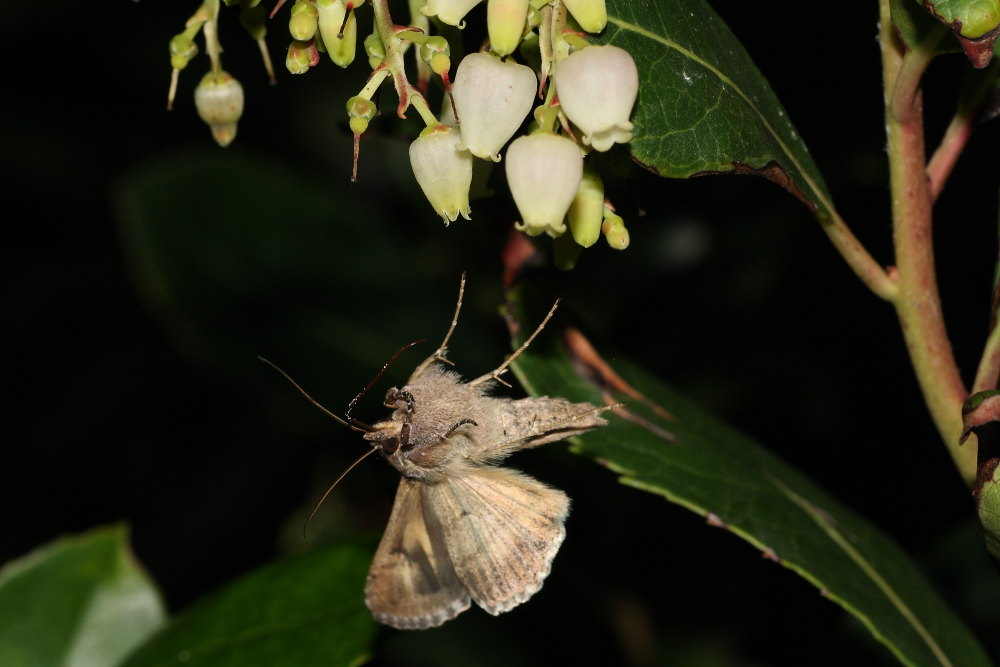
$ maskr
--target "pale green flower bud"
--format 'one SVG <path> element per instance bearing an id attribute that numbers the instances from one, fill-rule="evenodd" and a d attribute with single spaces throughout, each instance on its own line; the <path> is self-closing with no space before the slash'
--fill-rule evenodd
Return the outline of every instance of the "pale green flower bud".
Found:
<path id="1" fill-rule="evenodd" d="M 292 74 L 301 74 L 307 72 L 313 64 L 312 52 L 315 50 L 309 43 L 303 42 L 293 41 L 289 46 L 286 56 L 285 66 L 288 71 Z"/>
<path id="2" fill-rule="evenodd" d="M 509 188 L 523 221 L 515 226 L 532 237 L 545 232 L 554 237 L 563 234 L 566 230 L 564 219 L 580 185 L 583 168 L 583 155 L 576 143 L 565 137 L 552 134 L 539 133 L 515 139 L 507 150 L 506 163 L 506 174 Z"/>
<path id="3" fill-rule="evenodd" d="M 603 30 L 607 22 L 607 13 L 605 0 L 563 0 L 564 4 L 570 13 L 584 31 L 592 33 L 597 33 Z"/>
<path id="4" fill-rule="evenodd" d="M 374 117 L 377 111 L 377 107 L 374 102 L 364 97 L 358 96 L 354 96 L 349 99 L 346 105 L 346 109 L 349 117 L 349 124 L 353 134 L 361 134 L 366 131 L 369 123 Z"/>
<path id="5" fill-rule="evenodd" d="M 488 0 L 487 19 L 487 24 L 490 41 L 490 48 L 496 55 L 507 56 L 516 50 L 524 32 L 528 12 L 529 0 Z"/>
<path id="6" fill-rule="evenodd" d="M 386 55 L 385 48 L 377 32 L 367 35 L 363 43 L 371 68 L 375 69 L 382 63 Z"/>
<path id="7" fill-rule="evenodd" d="M 460 133 L 456 129 L 439 124 L 424 131 L 409 147 L 411 166 L 418 183 L 431 204 L 447 225 L 461 214 L 466 219 L 470 219 L 469 193 L 474 159 L 468 151 L 460 148 Z"/>
<path id="8" fill-rule="evenodd" d="M 307 41 L 312 39 L 315 35 L 318 25 L 318 11 L 315 5 L 307 0 L 298 0 L 293 6 L 290 13 L 289 30 L 294 40 L 301 41 Z"/>
<path id="9" fill-rule="evenodd" d="M 357 23 L 353 10 L 349 14 L 343 0 L 317 0 L 316 5 L 319 14 L 318 23 L 322 41 L 332 61 L 340 67 L 346 67 L 352 63 L 355 57 L 357 42 Z"/>
<path id="10" fill-rule="evenodd" d="M 568 117 L 583 133 L 583 141 L 599 151 L 606 151 L 615 143 L 626 143 L 631 139 L 633 126 L 629 119 L 638 91 L 638 71 L 632 58 L 624 49 L 611 45 L 601 46 L 590 46 L 575 52 L 557 64 L 555 74 L 556 91 L 561 107 Z"/>
<path id="11" fill-rule="evenodd" d="M 184 69 L 192 58 L 198 53 L 198 48 L 194 41 L 184 33 L 180 33 L 171 39 L 169 43 L 169 49 L 172 68 L 179 70 Z"/>
<path id="12" fill-rule="evenodd" d="M 463 20 L 465 16 L 475 5 L 479 4 L 482 0 L 427 0 L 427 3 L 419 11 L 426 16 L 431 17 L 437 16 L 441 21 L 447 24 L 463 28 L 464 24 Z"/>
<path id="13" fill-rule="evenodd" d="M 239 82 L 226 72 L 222 71 L 217 79 L 210 71 L 201 81 L 195 91 L 195 104 L 200 117 L 210 126 L 213 136 L 219 145 L 224 147 L 230 144 L 236 135 L 238 121 L 242 115 L 244 104 L 243 90 Z"/>
<path id="14" fill-rule="evenodd" d="M 595 170 L 586 166 L 577 192 L 569 209 L 567 216 L 571 233 L 576 243 L 585 248 L 592 246 L 600 236 L 602 223 L 604 216 L 604 189 L 602 180 Z"/>
<path id="15" fill-rule="evenodd" d="M 537 84 L 535 74 L 529 67 L 481 53 L 474 53 L 466 56 L 459 65 L 452 88 L 452 92 L 460 127 L 463 145 L 475 156 L 485 159 L 500 160 L 499 151 L 519 128 L 532 106 Z"/>
<path id="16" fill-rule="evenodd" d="M 609 210 L 606 213 L 604 222 L 602 226 L 602 230 L 609 246 L 614 249 L 623 250 L 629 246 L 630 240 L 630 236 L 622 218 Z"/>
<path id="17" fill-rule="evenodd" d="M 438 36 L 433 36 L 428 38 L 426 42 L 419 46 L 419 53 L 422 60 L 428 64 L 433 72 L 439 76 L 443 73 L 447 73 L 450 69 L 450 45 L 445 38 Z"/>

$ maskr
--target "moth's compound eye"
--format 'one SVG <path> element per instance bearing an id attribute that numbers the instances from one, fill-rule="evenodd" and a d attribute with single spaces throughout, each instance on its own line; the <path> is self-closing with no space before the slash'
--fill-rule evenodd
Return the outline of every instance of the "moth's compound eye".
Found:
<path id="1" fill-rule="evenodd" d="M 380 447 L 384 455 L 392 455 L 399 447 L 399 438 L 395 436 L 391 436 L 381 442 Z"/>

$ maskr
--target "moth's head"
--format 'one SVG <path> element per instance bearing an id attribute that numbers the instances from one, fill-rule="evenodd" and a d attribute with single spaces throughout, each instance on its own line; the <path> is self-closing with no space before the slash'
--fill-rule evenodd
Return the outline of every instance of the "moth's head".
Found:
<path id="1" fill-rule="evenodd" d="M 401 442 L 403 423 L 392 421 L 378 422 L 372 426 L 372 430 L 364 434 L 363 438 L 371 443 L 373 447 L 379 449 L 382 454 L 387 457 L 391 456 L 396 453 L 399 449 Z"/>

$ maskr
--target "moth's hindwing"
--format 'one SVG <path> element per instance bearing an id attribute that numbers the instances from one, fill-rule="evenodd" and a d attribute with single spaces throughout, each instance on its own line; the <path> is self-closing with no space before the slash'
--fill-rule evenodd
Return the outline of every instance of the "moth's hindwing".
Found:
<path id="1" fill-rule="evenodd" d="M 370 569 L 365 588 L 366 604 L 377 621 L 401 629 L 421 629 L 438 626 L 470 607 L 470 597 L 456 575 L 448 554 L 440 527 L 424 520 L 428 501 L 424 496 L 426 485 L 403 477 L 398 488 L 391 515 Z"/>
<path id="2" fill-rule="evenodd" d="M 456 575 L 475 602 L 491 614 L 500 614 L 524 602 L 540 589 L 550 570 L 551 563 L 565 536 L 564 523 L 569 507 L 569 498 L 563 493 L 525 475 L 506 468 L 487 466 L 425 487 L 428 503 L 428 524 L 439 524 Z"/>

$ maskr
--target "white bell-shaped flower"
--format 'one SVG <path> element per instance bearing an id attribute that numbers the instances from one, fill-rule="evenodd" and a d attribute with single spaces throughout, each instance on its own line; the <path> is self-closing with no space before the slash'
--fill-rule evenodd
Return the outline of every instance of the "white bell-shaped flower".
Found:
<path id="1" fill-rule="evenodd" d="M 451 89 L 459 122 L 463 144 L 473 155 L 485 159 L 500 160 L 499 151 L 518 129 L 531 109 L 537 85 L 537 80 L 534 71 L 529 67 L 482 53 L 468 54 L 460 63 Z"/>
<path id="2" fill-rule="evenodd" d="M 221 71 L 217 78 L 210 72 L 204 76 L 195 91 L 195 100 L 196 108 L 202 120 L 209 125 L 214 138 L 220 146 L 227 147 L 236 136 L 238 122 L 242 115 L 244 106 L 244 94 L 240 83 L 227 72 Z"/>
<path id="3" fill-rule="evenodd" d="M 559 236 L 567 231 L 564 219 L 580 185 L 583 168 L 583 155 L 578 145 L 568 138 L 552 134 L 537 133 L 516 139 L 507 150 L 506 163 L 506 174 L 509 188 L 522 219 L 515 227 L 533 237 L 545 232 L 554 237 Z"/>
<path id="4" fill-rule="evenodd" d="M 410 144 L 409 153 L 412 169 L 419 185 L 437 213 L 442 216 L 446 225 L 455 220 L 459 214 L 470 220 L 469 196 L 474 158 L 467 150 L 460 149 L 460 133 L 454 128 L 441 125 L 427 131 Z"/>
<path id="5" fill-rule="evenodd" d="M 437 16 L 444 23 L 462 28 L 464 24 L 463 20 L 465 16 L 475 5 L 479 4 L 483 0 L 427 0 L 426 4 L 420 8 L 420 12 L 426 16 L 431 17 Z"/>
<path id="6" fill-rule="evenodd" d="M 611 45 L 587 47 L 575 52 L 557 64 L 555 75 L 556 90 L 561 107 L 568 117 L 583 133 L 583 141 L 599 151 L 606 151 L 615 143 L 626 143 L 631 139 L 633 126 L 629 119 L 638 91 L 638 72 L 633 59 L 624 49 Z"/>
<path id="7" fill-rule="evenodd" d="M 606 4 L 605 0 L 563 0 L 564 4 L 570 13 L 584 31 L 592 33 L 597 33 L 603 30 L 607 22 L 607 17 Z"/>

